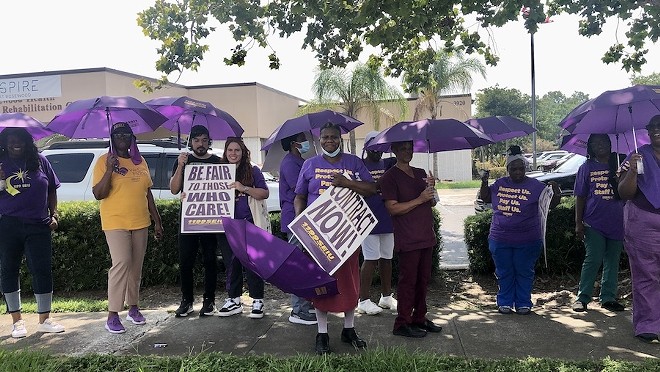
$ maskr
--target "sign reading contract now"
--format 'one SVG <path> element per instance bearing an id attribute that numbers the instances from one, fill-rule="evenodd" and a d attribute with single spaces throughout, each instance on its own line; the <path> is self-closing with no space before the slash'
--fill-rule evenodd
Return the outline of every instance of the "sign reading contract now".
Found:
<path id="1" fill-rule="evenodd" d="M 225 232 L 220 218 L 225 217 L 234 218 L 234 210 L 235 190 L 231 187 L 235 180 L 235 164 L 193 164 L 186 165 L 184 172 L 184 179 L 182 191 L 181 224 L 181 233 L 212 233 Z"/>
<path id="2" fill-rule="evenodd" d="M 318 265 L 331 275 L 335 273 L 352 255 L 377 224 L 377 218 L 368 206 L 363 197 L 350 189 L 332 186 L 327 189 L 310 205 L 288 225 L 289 229 L 303 245 Z"/>

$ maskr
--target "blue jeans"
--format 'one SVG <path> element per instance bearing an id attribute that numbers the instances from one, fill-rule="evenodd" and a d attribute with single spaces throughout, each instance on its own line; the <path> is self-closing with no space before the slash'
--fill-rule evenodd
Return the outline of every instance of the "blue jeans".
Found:
<path id="1" fill-rule="evenodd" d="M 3 293 L 11 293 L 20 291 L 20 277 L 19 272 L 23 256 L 25 256 L 28 268 L 32 276 L 32 286 L 35 294 L 43 294 L 52 293 L 53 288 L 52 277 L 52 252 L 51 229 L 46 225 L 28 224 L 17 218 L 5 215 L 1 215 L 0 220 L 0 252 L 1 284 Z M 19 309 L 9 309 L 9 311 L 16 311 Z"/>
<path id="2" fill-rule="evenodd" d="M 312 303 L 306 299 L 299 297 L 295 294 L 291 294 L 291 303 L 292 309 L 294 314 L 307 313 L 313 308 Z M 287 240 L 290 239 L 293 234 L 291 233 L 287 233 Z"/>
<path id="3" fill-rule="evenodd" d="M 535 273 L 535 264 L 540 255 L 542 248 L 542 240 L 519 244 L 514 244 L 496 241 L 489 239 L 489 248 L 496 267 L 495 273 L 496 273 L 499 288 L 497 296 L 497 306 L 509 306 L 517 308 L 524 307 L 532 307 L 531 294 Z"/>

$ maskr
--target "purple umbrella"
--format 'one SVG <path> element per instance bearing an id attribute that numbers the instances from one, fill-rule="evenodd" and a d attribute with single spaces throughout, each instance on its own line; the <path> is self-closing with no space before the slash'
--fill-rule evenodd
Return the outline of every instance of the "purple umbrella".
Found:
<path id="1" fill-rule="evenodd" d="M 494 143 L 490 137 L 479 130 L 467 124 L 454 119 L 427 119 L 415 122 L 400 122 L 391 127 L 384 130 L 368 142 L 364 149 L 386 152 L 389 152 L 391 143 L 403 141 L 413 141 L 413 151 L 420 153 L 438 152 L 465 149 L 472 149 L 477 147 Z"/>
<path id="2" fill-rule="evenodd" d="M 55 134 L 54 132 L 44 126 L 44 124 L 30 116 L 20 113 L 9 113 L 7 114 L 0 114 L 0 132 L 2 132 L 5 128 L 18 127 L 26 129 L 32 136 L 35 141 L 49 136 Z"/>
<path id="3" fill-rule="evenodd" d="M 336 279 L 331 277 L 310 258 L 295 246 L 276 237 L 251 223 L 241 219 L 222 218 L 222 223 L 230 246 L 235 256 L 246 268 L 251 270 L 262 278 L 285 292 L 294 294 L 304 298 L 311 298 L 338 294 Z"/>
<path id="4" fill-rule="evenodd" d="M 165 116 L 148 107 L 135 98 L 127 96 L 118 97 L 103 96 L 95 98 L 74 101 L 70 104 L 46 126 L 51 130 L 71 138 L 109 138 L 110 125 L 119 122 L 127 122 L 135 134 L 150 132 L 154 130 L 167 120 Z"/>
<path id="5" fill-rule="evenodd" d="M 230 137 L 239 137 L 245 132 L 240 125 L 230 114 L 217 108 L 208 102 L 193 99 L 186 96 L 181 97 L 163 97 L 150 100 L 145 102 L 146 105 L 153 108 L 168 118 L 168 119 L 161 127 L 180 133 L 189 134 L 193 125 L 202 125 L 208 128 L 210 138 L 220 140 Z"/>
<path id="6" fill-rule="evenodd" d="M 638 85 L 624 89 L 607 91 L 595 98 L 587 101 L 576 107 L 558 125 L 573 134 L 583 134 L 602 133 L 613 134 L 631 131 L 634 137 L 636 130 L 643 129 L 648 123 L 651 117 L 660 114 L 660 86 L 644 85 Z"/>
<path id="7" fill-rule="evenodd" d="M 469 119 L 466 123 L 486 134 L 496 142 L 507 140 L 513 138 L 526 136 L 536 131 L 531 125 L 511 116 L 491 116 L 489 117 Z"/>
<path id="8" fill-rule="evenodd" d="M 645 129 L 636 130 L 636 140 L 631 131 L 629 131 L 619 134 L 607 134 L 610 138 L 612 151 L 618 153 L 627 155 L 634 151 L 638 147 L 651 142 Z M 587 156 L 587 142 L 590 134 L 569 134 L 562 137 L 562 142 L 561 149 L 584 156 Z"/>
<path id="9" fill-rule="evenodd" d="M 265 142 L 261 150 L 267 150 L 275 143 L 285 138 L 298 133 L 310 131 L 316 135 L 320 132 L 320 127 L 327 123 L 331 123 L 339 125 L 342 133 L 347 133 L 364 123 L 349 116 L 330 110 L 323 111 L 304 115 L 288 120 L 274 130 L 274 131 Z"/>

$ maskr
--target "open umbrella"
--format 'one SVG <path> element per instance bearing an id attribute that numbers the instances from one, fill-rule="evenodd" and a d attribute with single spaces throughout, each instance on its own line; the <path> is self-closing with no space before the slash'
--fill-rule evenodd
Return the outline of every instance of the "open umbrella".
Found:
<path id="1" fill-rule="evenodd" d="M 488 135 L 493 141 L 498 142 L 518 137 L 522 137 L 537 131 L 531 125 L 511 116 L 491 116 L 489 117 L 468 119 L 466 123 Z"/>
<path id="2" fill-rule="evenodd" d="M 0 114 L 0 132 L 2 132 L 5 128 L 18 127 L 26 129 L 32 136 L 35 141 L 49 136 L 55 134 L 54 132 L 44 126 L 44 124 L 30 116 L 22 113 L 7 113 L 5 114 Z"/>
<path id="3" fill-rule="evenodd" d="M 609 138 L 610 138 L 612 151 L 621 154 L 627 155 L 634 151 L 638 147 L 650 143 L 647 130 L 645 129 L 636 130 L 636 139 L 631 130 L 620 134 L 608 134 Z M 590 134 L 568 134 L 562 137 L 562 143 L 560 148 L 564 150 L 584 156 L 587 156 L 587 142 Z"/>
<path id="4" fill-rule="evenodd" d="M 275 143 L 289 136 L 302 132 L 311 132 L 318 135 L 320 131 L 320 127 L 327 123 L 332 123 L 340 126 L 342 133 L 347 133 L 364 123 L 349 116 L 330 110 L 325 110 L 319 112 L 307 114 L 288 120 L 274 130 L 263 145 L 262 150 L 267 150 Z"/>
<path id="5" fill-rule="evenodd" d="M 146 105 L 153 108 L 167 117 L 168 119 L 161 127 L 178 132 L 180 138 L 180 133 L 189 134 L 193 125 L 202 125 L 208 128 L 210 139 L 222 140 L 231 137 L 240 137 L 244 131 L 238 122 L 228 113 L 215 107 L 211 103 L 190 98 L 186 96 L 179 97 L 163 97 L 150 100 L 145 102 Z"/>
<path id="6" fill-rule="evenodd" d="M 490 137 L 474 127 L 455 119 L 426 119 L 414 122 L 400 122 L 391 127 L 384 130 L 366 144 L 365 149 L 386 152 L 390 152 L 390 147 L 393 142 L 408 141 L 413 141 L 413 152 L 426 153 L 466 149 L 472 149 L 477 147 L 494 143 Z"/>
<path id="7" fill-rule="evenodd" d="M 558 125 L 572 134 L 591 134 L 595 133 L 620 134 L 630 131 L 634 139 L 637 130 L 643 129 L 648 123 L 651 117 L 660 114 L 660 85 L 638 85 L 624 89 L 607 91 L 594 98 L 583 103 L 573 109 Z"/>
<path id="8" fill-rule="evenodd" d="M 154 130 L 167 120 L 165 116 L 150 108 L 135 98 L 128 96 L 115 97 L 111 96 L 102 96 L 95 98 L 78 100 L 71 103 L 47 125 L 48 129 L 71 138 L 109 138 L 111 125 L 117 122 L 127 122 L 135 134 L 150 132 Z"/>
<path id="9" fill-rule="evenodd" d="M 246 268 L 251 270 L 263 279 L 276 286 L 284 292 L 291 293 L 304 298 L 311 298 L 338 294 L 336 279 L 331 277 L 310 258 L 295 246 L 284 241 L 272 235 L 266 231 L 245 220 L 239 219 L 221 218 L 229 244 L 235 256 Z"/>

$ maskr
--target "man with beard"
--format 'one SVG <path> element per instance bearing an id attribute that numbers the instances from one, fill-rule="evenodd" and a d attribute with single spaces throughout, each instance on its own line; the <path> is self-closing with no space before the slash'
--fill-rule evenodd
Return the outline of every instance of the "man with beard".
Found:
<path id="1" fill-rule="evenodd" d="M 198 249 L 201 245 L 203 258 L 204 272 L 204 286 L 203 303 L 199 316 L 209 316 L 215 314 L 215 291 L 217 284 L 217 265 L 216 260 L 217 234 L 207 233 L 196 234 L 186 233 L 179 233 L 178 240 L 182 298 L 180 306 L 175 312 L 175 317 L 185 317 L 193 311 L 193 304 L 194 300 L 193 291 L 194 282 L 193 277 L 193 269 L 196 259 Z M 185 166 L 189 164 L 221 164 L 221 158 L 208 152 L 212 142 L 209 137 L 209 132 L 207 128 L 201 125 L 194 125 L 191 130 L 187 146 L 193 153 L 182 152 L 174 165 L 172 177 L 170 181 L 170 191 L 175 195 L 182 191 Z"/>

